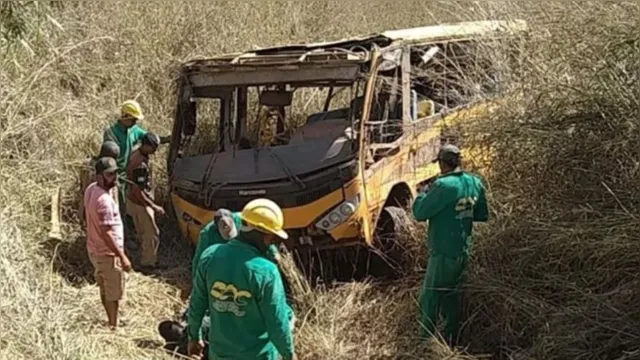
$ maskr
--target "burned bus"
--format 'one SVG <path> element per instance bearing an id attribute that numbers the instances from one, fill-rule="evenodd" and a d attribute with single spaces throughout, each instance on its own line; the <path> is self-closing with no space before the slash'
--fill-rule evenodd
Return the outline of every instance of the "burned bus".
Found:
<path id="1" fill-rule="evenodd" d="M 258 197 L 270 198 L 282 207 L 289 239 L 286 248 L 316 252 L 375 246 L 378 231 L 394 220 L 411 201 L 420 187 L 438 174 L 439 170 L 432 161 L 443 141 L 442 126 L 452 119 L 461 119 L 487 111 L 488 98 L 470 94 L 469 87 L 453 80 L 454 76 L 477 70 L 481 44 L 515 36 L 527 29 L 524 21 L 481 21 L 395 30 L 332 42 L 279 46 L 189 61 L 183 64 L 177 84 L 177 105 L 168 162 L 170 194 L 173 209 L 182 234 L 193 242 L 197 241 L 199 232 L 220 207 L 239 212 L 246 203 Z M 497 88 L 499 73 L 484 77 Z"/>

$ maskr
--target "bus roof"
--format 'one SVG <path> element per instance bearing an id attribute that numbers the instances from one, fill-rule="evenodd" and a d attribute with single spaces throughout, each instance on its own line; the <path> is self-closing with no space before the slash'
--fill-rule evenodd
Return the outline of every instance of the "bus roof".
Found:
<path id="1" fill-rule="evenodd" d="M 359 36 L 328 42 L 322 42 L 303 44 L 278 46 L 258 49 L 250 51 L 257 54 L 264 53 L 293 51 L 298 50 L 311 50 L 330 47 L 338 47 L 361 44 L 364 45 L 369 42 L 382 42 L 378 45 L 382 47 L 394 44 L 409 44 L 438 42 L 449 40 L 456 40 L 478 36 L 485 36 L 491 34 L 516 33 L 527 30 L 527 23 L 523 20 L 513 20 L 509 21 L 499 20 L 489 20 L 487 21 L 477 21 L 453 23 L 384 31 L 379 33 L 375 33 L 364 36 Z"/>
<path id="2" fill-rule="evenodd" d="M 322 71 L 335 73 L 328 76 L 327 81 L 332 79 L 346 81 L 356 76 L 356 68 L 370 60 L 370 52 L 373 47 L 385 48 L 391 46 L 407 44 L 425 45 L 432 43 L 461 40 L 473 38 L 517 33 L 527 30 L 527 23 L 523 20 L 502 21 L 498 20 L 464 22 L 385 31 L 368 35 L 348 38 L 335 41 L 300 44 L 293 44 L 263 48 L 212 57 L 192 59 L 184 64 L 183 71 L 191 78 L 197 74 L 205 74 L 206 80 L 195 76 L 191 85 L 200 86 L 230 85 L 239 81 L 251 79 L 251 75 L 245 76 L 237 76 L 246 71 L 252 73 L 262 70 L 278 68 L 287 72 L 303 70 L 317 75 L 308 79 L 323 80 Z M 278 77 L 275 73 L 262 79 L 255 79 L 254 83 L 264 83 Z M 214 81 L 210 76 L 214 76 L 220 81 Z M 230 78 L 238 78 L 236 82 Z"/>

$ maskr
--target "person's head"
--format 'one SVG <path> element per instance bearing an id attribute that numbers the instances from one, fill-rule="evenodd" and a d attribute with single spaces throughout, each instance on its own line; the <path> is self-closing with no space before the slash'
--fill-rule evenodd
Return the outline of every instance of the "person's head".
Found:
<path id="1" fill-rule="evenodd" d="M 109 157 L 117 160 L 120 155 L 120 149 L 117 143 L 116 143 L 112 141 L 106 141 L 102 144 L 98 158 Z"/>
<path id="2" fill-rule="evenodd" d="M 167 343 L 178 343 L 183 335 L 184 329 L 178 322 L 169 320 L 165 320 L 159 324 L 158 329 L 159 333 Z"/>
<path id="3" fill-rule="evenodd" d="M 221 236 L 224 240 L 229 240 L 234 238 L 238 236 L 238 230 L 235 224 L 233 217 L 233 213 L 226 209 L 222 208 L 217 210 L 214 216 L 214 220 L 218 230 Z"/>
<path id="4" fill-rule="evenodd" d="M 438 163 L 442 174 L 444 174 L 454 171 L 460 167 L 461 160 L 460 149 L 454 145 L 448 144 L 443 146 L 442 146 L 440 150 L 436 159 L 433 161 Z"/>
<path id="5" fill-rule="evenodd" d="M 95 163 L 96 178 L 98 185 L 108 190 L 116 186 L 117 180 L 117 173 L 118 167 L 115 159 L 110 157 L 102 157 Z"/>
<path id="6" fill-rule="evenodd" d="M 242 209 L 241 216 L 243 223 L 241 238 L 265 250 L 269 246 L 282 241 L 288 239 L 288 234 L 283 230 L 284 222 L 283 212 L 280 207 L 274 202 L 268 199 L 260 198 L 251 201 Z"/>
<path id="7" fill-rule="evenodd" d="M 121 109 L 119 122 L 126 128 L 129 128 L 133 126 L 139 121 L 145 119 L 140 105 L 137 101 L 133 100 L 127 100 L 121 105 Z"/>
<path id="8" fill-rule="evenodd" d="M 160 144 L 160 140 L 159 136 L 154 133 L 147 132 L 142 139 L 141 146 L 140 150 L 143 154 L 148 155 L 154 154 Z"/>

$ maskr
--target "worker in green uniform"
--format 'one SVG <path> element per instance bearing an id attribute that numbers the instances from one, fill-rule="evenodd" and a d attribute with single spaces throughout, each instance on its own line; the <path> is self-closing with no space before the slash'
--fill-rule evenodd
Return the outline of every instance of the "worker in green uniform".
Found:
<path id="1" fill-rule="evenodd" d="M 276 360 L 281 355 L 285 360 L 294 359 L 293 324 L 293 311 L 287 303 L 282 279 L 276 264 L 265 257 L 268 247 L 280 239 L 287 239 L 287 234 L 283 229 L 284 220 L 282 211 L 278 205 L 267 199 L 256 199 L 246 205 L 240 215 L 242 223 L 238 237 L 226 243 L 213 245 L 204 251 L 197 266 L 188 314 L 189 355 L 202 356 L 204 346 L 200 331 L 202 320 L 208 309 L 210 314 L 210 325 L 208 347 L 208 359 L 255 359 Z"/>
<path id="2" fill-rule="evenodd" d="M 223 208 L 217 210 L 213 220 L 201 230 L 192 260 L 192 285 L 195 278 L 198 265 L 204 251 L 208 248 L 214 245 L 224 243 L 238 236 L 238 230 L 243 226 L 242 221 L 241 214 L 237 212 L 232 212 Z M 277 246 L 271 243 L 268 247 L 264 255 L 268 259 L 278 263 L 281 258 Z"/>
<path id="3" fill-rule="evenodd" d="M 192 277 L 194 279 L 200 258 L 203 252 L 212 245 L 223 243 L 238 236 L 238 230 L 242 225 L 241 217 L 239 213 L 233 213 L 226 209 L 218 209 L 212 221 L 206 225 L 200 232 L 195 251 L 192 258 Z"/>
<path id="4" fill-rule="evenodd" d="M 243 226 L 240 213 L 221 208 L 216 211 L 214 219 L 201 230 L 195 251 L 192 260 L 192 284 L 195 279 L 200 258 L 205 250 L 214 245 L 224 243 L 238 236 L 238 230 Z M 187 355 L 188 338 L 186 329 L 180 322 L 165 320 L 159 324 L 158 331 L 167 343 L 166 349 L 172 351 L 177 349 L 179 354 Z M 267 249 L 266 257 L 278 264 L 281 258 L 276 244 L 271 244 Z M 209 328 L 210 320 L 208 311 L 204 314 L 201 330 L 201 336 L 207 339 Z M 181 318 L 186 322 L 188 318 L 188 312 L 186 309 Z"/>
<path id="5" fill-rule="evenodd" d="M 200 258 L 206 249 L 213 245 L 223 243 L 238 236 L 238 231 L 242 226 L 241 214 L 237 212 L 232 212 L 226 209 L 217 209 L 214 219 L 201 230 L 199 236 L 195 251 L 192 260 L 192 281 L 195 276 Z M 270 244 L 265 254 L 267 258 L 275 262 L 279 262 L 280 256 L 277 246 L 274 244 Z"/>
<path id="6" fill-rule="evenodd" d="M 242 225 L 242 221 L 239 213 L 233 213 L 226 209 L 221 208 L 217 210 L 212 221 L 205 226 L 200 232 L 195 251 L 192 258 L 192 284 L 195 279 L 200 258 L 205 250 L 214 245 L 224 243 L 238 236 L 238 230 Z M 172 351 L 177 350 L 179 354 L 187 355 L 188 339 L 188 335 L 185 327 L 179 322 L 167 320 L 160 323 L 158 330 L 167 343 L 167 349 Z M 203 317 L 200 336 L 205 338 L 208 336 L 210 320 L 208 310 Z M 188 309 L 185 310 L 182 316 L 182 321 L 187 321 L 188 317 Z"/>
<path id="7" fill-rule="evenodd" d="M 119 203 L 124 220 L 126 213 L 126 193 L 127 184 L 125 180 L 128 177 L 126 173 L 130 156 L 134 147 L 141 142 L 147 131 L 138 125 L 137 122 L 143 120 L 144 116 L 139 103 L 133 100 L 126 100 L 121 107 L 121 113 L 118 121 L 104 131 L 103 136 L 103 142 L 112 141 L 116 143 L 120 148 L 120 154 L 117 160 L 118 168 L 118 179 Z"/>
<path id="8" fill-rule="evenodd" d="M 117 160 L 118 168 L 118 189 L 119 203 L 123 220 L 124 221 L 127 213 L 126 209 L 127 179 L 127 171 L 129 159 L 132 152 L 135 147 L 140 144 L 143 138 L 148 131 L 137 124 L 137 122 L 143 120 L 144 116 L 140 104 L 134 100 L 127 100 L 121 106 L 120 116 L 114 124 L 104 130 L 103 137 L 103 142 L 112 141 L 116 143 L 120 149 L 120 154 Z M 163 144 L 170 142 L 170 137 L 160 137 L 160 143 Z"/>
<path id="9" fill-rule="evenodd" d="M 488 210 L 484 186 L 478 177 L 461 170 L 460 165 L 460 151 L 455 145 L 445 145 L 440 150 L 434 162 L 439 162 L 441 173 L 434 181 L 429 189 L 420 193 L 413 204 L 412 211 L 416 221 L 429 221 L 427 239 L 429 259 L 420 297 L 421 321 L 424 330 L 423 334 L 427 339 L 435 334 L 438 316 L 442 313 L 445 320 L 444 338 L 452 345 L 456 342 L 459 330 L 461 305 L 461 292 L 460 287 L 469 255 L 469 249 L 472 238 L 473 221 L 484 222 L 488 220 Z"/>

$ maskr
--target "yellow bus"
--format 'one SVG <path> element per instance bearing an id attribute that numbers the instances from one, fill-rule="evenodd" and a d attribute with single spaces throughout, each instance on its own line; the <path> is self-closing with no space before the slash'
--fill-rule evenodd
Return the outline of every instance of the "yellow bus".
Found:
<path id="1" fill-rule="evenodd" d="M 253 198 L 266 197 L 283 207 L 286 229 L 290 235 L 286 248 L 296 250 L 304 262 L 309 262 L 311 254 L 341 251 L 347 263 L 355 263 L 354 253 L 345 250 L 376 246 L 377 230 L 390 227 L 380 225 L 386 223 L 411 202 L 419 188 L 435 177 L 439 170 L 432 160 L 443 140 L 442 125 L 453 120 L 474 116 L 487 110 L 487 99 L 470 90 L 475 87 L 460 83 L 469 73 L 477 74 L 482 62 L 478 53 L 488 40 L 509 38 L 526 30 L 526 22 L 518 20 L 467 22 L 389 31 L 331 42 L 279 46 L 189 61 L 183 64 L 177 84 L 177 106 L 168 161 L 170 194 L 173 209 L 182 234 L 195 243 L 202 227 L 212 220 L 217 208 L 238 211 Z M 499 86 L 499 72 L 484 73 L 490 88 Z"/>

